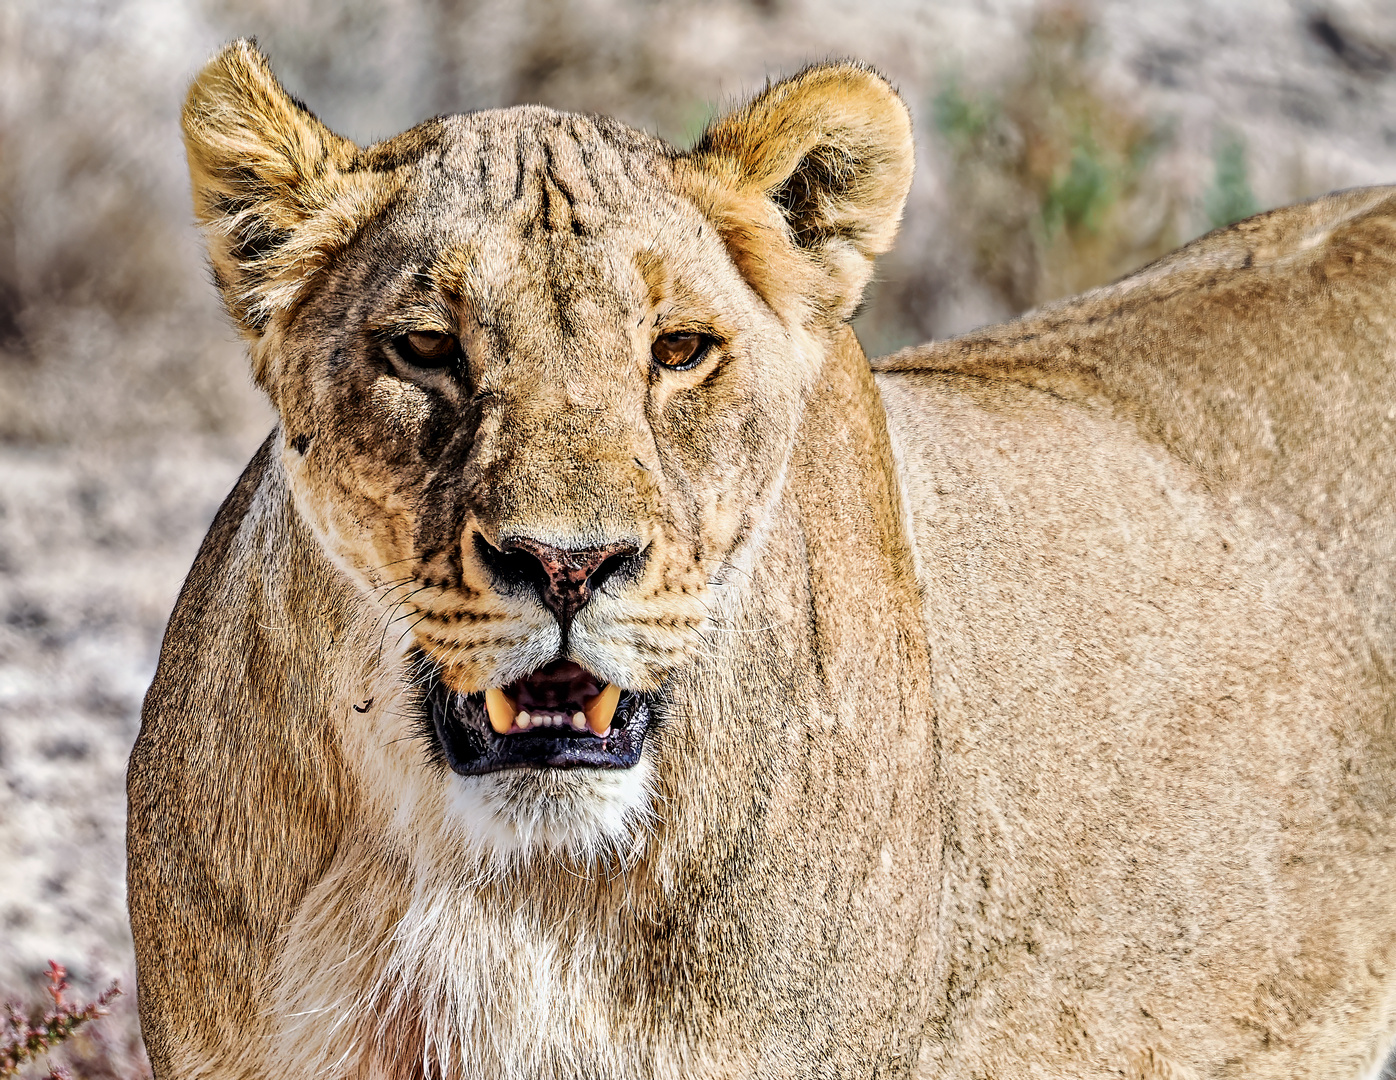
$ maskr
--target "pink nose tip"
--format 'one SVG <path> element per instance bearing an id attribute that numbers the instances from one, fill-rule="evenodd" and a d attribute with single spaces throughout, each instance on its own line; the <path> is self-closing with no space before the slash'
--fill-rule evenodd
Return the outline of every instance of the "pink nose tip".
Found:
<path id="1" fill-rule="evenodd" d="M 477 535 L 476 547 L 483 560 L 495 574 L 509 584 L 529 584 L 566 630 L 576 614 L 608 579 L 637 561 L 639 547 L 631 542 L 617 542 L 594 548 L 568 549 L 558 547 L 527 537 L 508 538 L 498 550 Z"/>

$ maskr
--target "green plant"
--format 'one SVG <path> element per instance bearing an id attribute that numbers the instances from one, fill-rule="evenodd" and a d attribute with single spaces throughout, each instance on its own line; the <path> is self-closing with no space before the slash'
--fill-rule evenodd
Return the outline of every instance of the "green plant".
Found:
<path id="1" fill-rule="evenodd" d="M 972 92 L 954 75 L 944 80 L 932 103 L 932 117 L 951 155 L 953 193 L 970 237 L 976 272 L 1016 311 L 1110 280 L 1169 250 L 1177 241 L 1176 221 L 1182 201 L 1153 170 L 1158 151 L 1168 140 L 1167 128 L 1117 103 L 1098 87 L 1094 74 L 1094 27 L 1078 9 L 1056 6 L 1039 13 L 1028 35 L 1028 57 L 1018 74 L 995 92 Z"/>
<path id="2" fill-rule="evenodd" d="M 952 76 L 944 81 L 932 104 L 933 121 L 937 130 L 959 150 L 964 150 L 985 134 L 998 119 L 999 109 L 998 103 L 990 99 L 983 99 L 967 94 L 960 85 L 956 77 Z"/>
<path id="3" fill-rule="evenodd" d="M 1214 172 L 1213 182 L 1204 198 L 1204 209 L 1210 224 L 1214 228 L 1226 226 L 1257 213 L 1260 207 L 1250 185 L 1246 143 L 1238 133 L 1228 131 L 1219 134 L 1214 144 L 1213 154 Z"/>

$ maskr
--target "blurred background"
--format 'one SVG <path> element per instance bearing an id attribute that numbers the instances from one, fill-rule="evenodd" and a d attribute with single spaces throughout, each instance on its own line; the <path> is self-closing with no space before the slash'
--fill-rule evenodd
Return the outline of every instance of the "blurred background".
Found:
<path id="1" fill-rule="evenodd" d="M 9 0 L 0 7 L 0 995 L 25 992 L 49 957 L 69 965 L 81 986 L 130 975 L 123 892 L 124 766 L 169 609 L 213 511 L 273 421 L 248 379 L 241 344 L 216 304 L 192 221 L 177 118 L 186 86 L 203 61 L 231 36 L 256 35 L 284 82 L 332 127 L 363 144 L 435 114 L 538 101 L 564 110 L 604 112 L 686 146 L 713 115 L 809 61 L 847 56 L 873 63 L 899 87 L 916 117 L 919 168 L 897 248 L 884 259 L 857 328 L 870 354 L 966 330 L 1119 276 L 1213 227 L 1336 188 L 1396 180 L 1396 5 L 1380 0 L 1197 0 L 1040 3 L 1035 0 L 673 0 Z M 78 1075 L 118 1075 L 113 1056 L 132 1052 L 130 1010 L 107 1022 L 117 1048 L 75 1068 Z"/>

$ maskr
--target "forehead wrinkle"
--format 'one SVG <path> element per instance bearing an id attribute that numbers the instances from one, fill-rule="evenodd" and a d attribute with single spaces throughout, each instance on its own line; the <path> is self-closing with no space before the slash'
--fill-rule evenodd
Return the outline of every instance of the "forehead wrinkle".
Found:
<path id="1" fill-rule="evenodd" d="M 559 373 L 595 368 L 595 361 L 622 348 L 627 364 L 633 359 L 633 309 L 645 303 L 643 276 L 636 273 L 634 252 L 647 240 L 651 252 L 682 242 L 685 216 L 701 221 L 698 211 L 663 185 L 669 162 L 659 141 L 620 126 L 534 107 L 448 118 L 435 179 L 419 188 L 418 226 L 436 232 L 430 239 L 438 253 L 427 269 L 436 293 L 456 299 L 506 352 L 522 360 L 529 357 Z M 536 233 L 540 217 L 547 218 L 545 201 L 565 202 L 574 218 L 595 221 L 595 228 Z"/>
<path id="2" fill-rule="evenodd" d="M 672 234 L 686 204 L 663 185 L 673 152 L 658 140 L 615 123 L 530 106 L 449 117 L 441 122 L 436 152 L 422 166 L 411 194 L 413 229 L 429 233 L 421 239 L 445 250 L 431 268 L 436 288 L 487 311 L 514 299 L 510 285 L 525 275 L 523 265 L 528 248 L 581 238 L 577 234 L 603 232 L 609 223 L 634 223 L 659 216 L 649 246 L 658 247 Z M 581 221 L 587 228 L 553 233 L 535 242 L 532 235 L 549 206 L 565 201 L 569 204 L 562 220 Z"/>
<path id="3" fill-rule="evenodd" d="M 548 175 L 566 200 L 573 215 L 577 215 L 580 223 L 586 232 L 595 228 L 599 221 L 597 213 L 603 195 L 593 182 L 589 168 L 582 155 L 580 146 L 569 132 L 554 131 L 543 143 Z"/>
<path id="4" fill-rule="evenodd" d="M 570 206 L 570 213 L 585 229 L 594 228 L 623 207 L 636 205 L 641 195 L 660 191 L 670 152 L 659 140 L 617 125 L 533 105 L 447 118 L 443 125 L 440 173 L 455 177 L 455 186 L 481 214 L 507 217 L 518 229 L 537 222 L 551 199 L 563 198 Z"/>

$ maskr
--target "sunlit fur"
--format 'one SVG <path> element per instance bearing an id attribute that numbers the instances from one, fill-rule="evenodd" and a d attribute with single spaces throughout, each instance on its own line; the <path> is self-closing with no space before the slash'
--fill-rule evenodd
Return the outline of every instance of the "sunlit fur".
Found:
<path id="1" fill-rule="evenodd" d="M 688 153 L 610 121 L 527 107 L 438 119 L 365 149 L 336 136 L 284 92 L 252 45 L 226 47 L 196 79 L 183 114 L 195 202 L 218 283 L 280 422 L 217 517 L 172 618 L 130 769 L 129 888 L 144 1033 L 159 1080 L 308 1077 L 354 1080 L 754 1077 L 1355 1077 L 1374 1073 L 1396 1032 L 1396 720 L 1396 303 L 1396 192 L 1356 192 L 1266 215 L 1204 238 L 1124 282 L 964 338 L 868 364 L 847 322 L 896 227 L 913 163 L 907 110 L 884 80 L 854 63 L 816 65 L 718 119 Z M 602 679 L 653 696 L 657 721 L 633 770 L 455 775 L 426 731 L 421 696 L 439 680 L 463 694 L 508 684 L 563 650 Z M 567 548 L 633 542 L 645 558 L 598 589 L 567 637 L 533 592 L 493 576 L 476 551 L 520 536 Z M 459 335 L 465 364 L 453 373 L 405 367 L 389 343 L 408 329 Z M 649 355 L 656 335 L 701 330 L 720 347 L 690 372 L 657 370 Z"/>

